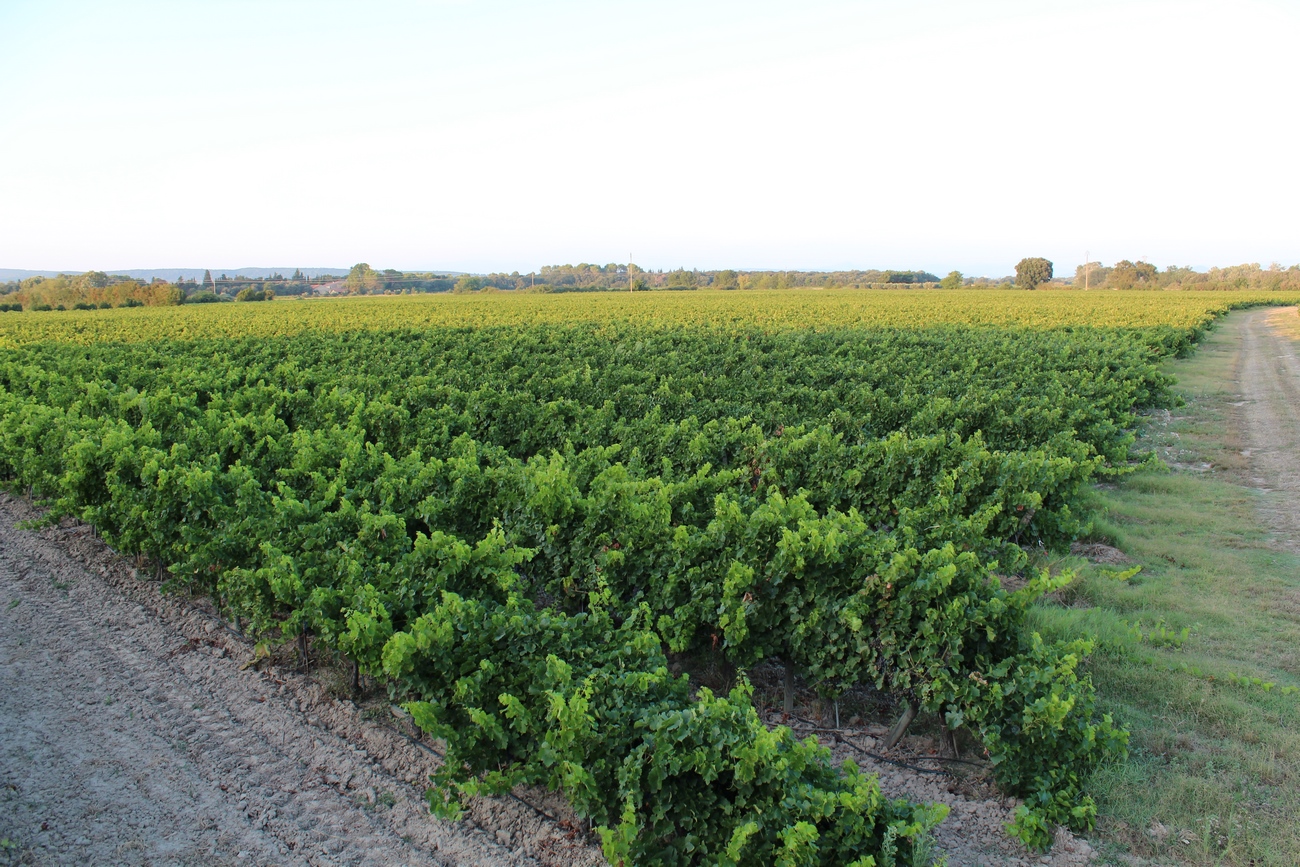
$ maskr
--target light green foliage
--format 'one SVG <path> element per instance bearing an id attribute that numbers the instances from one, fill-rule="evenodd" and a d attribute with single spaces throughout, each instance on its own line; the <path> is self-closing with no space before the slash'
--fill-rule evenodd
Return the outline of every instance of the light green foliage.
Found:
<path id="1" fill-rule="evenodd" d="M 537 295 L 523 293 L 489 296 L 478 293 L 332 299 L 300 305 L 289 312 L 277 305 L 199 305 L 131 311 L 69 312 L 60 315 L 0 317 L 0 347 L 47 341 L 86 343 L 212 338 L 284 337 L 308 331 L 341 332 L 452 327 L 563 325 L 585 323 L 630 325 L 642 328 L 754 328 L 770 331 L 907 327 L 915 330 L 944 324 L 1059 329 L 1072 328 L 1174 328 L 1195 338 L 1220 314 L 1246 305 L 1298 303 L 1300 294 L 1293 288 L 1286 292 L 1242 291 L 1098 294 L 1044 289 L 1029 295 L 1013 290 L 966 289 L 939 294 L 923 290 L 826 290 L 811 294 L 795 291 L 706 292 L 702 293 L 656 292 Z"/>
<path id="2" fill-rule="evenodd" d="M 348 290 L 355 293 L 364 294 L 380 290 L 383 286 L 383 276 L 366 263 L 359 263 L 353 266 L 345 280 L 345 284 Z"/>
<path id="3" fill-rule="evenodd" d="M 1146 628 L 1140 619 L 1128 627 L 1129 638 L 1135 643 L 1144 643 L 1157 647 L 1171 649 L 1180 649 L 1191 636 L 1191 627 L 1184 627 L 1180 630 L 1176 630 L 1168 626 L 1162 618 L 1158 618 L 1155 623 Z"/>
<path id="4" fill-rule="evenodd" d="M 1138 575 L 1143 567 L 1139 564 L 1125 570 L 1120 571 L 1106 570 L 1098 570 L 1098 574 L 1102 576 L 1116 581 L 1123 582 L 1129 581 Z"/>

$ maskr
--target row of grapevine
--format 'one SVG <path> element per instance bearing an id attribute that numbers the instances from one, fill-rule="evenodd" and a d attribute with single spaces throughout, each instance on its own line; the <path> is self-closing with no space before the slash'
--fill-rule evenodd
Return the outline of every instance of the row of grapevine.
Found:
<path id="1" fill-rule="evenodd" d="M 0 319 L 0 347 L 53 341 L 92 344 L 106 342 L 239 337 L 284 337 L 308 331 L 385 331 L 397 329 L 477 328 L 485 323 L 512 327 L 618 322 L 641 328 L 760 328 L 771 331 L 849 328 L 932 327 L 938 325 L 1044 328 L 1093 327 L 1143 328 L 1169 326 L 1184 332 L 1199 332 L 1230 309 L 1263 304 L 1296 304 L 1300 299 L 1295 293 L 1260 291 L 1097 292 L 1042 290 L 1033 293 L 1015 290 L 831 290 L 792 291 L 600 293 L 544 295 L 428 295 L 280 301 L 265 305 L 185 305 L 174 307 L 38 313 Z"/>
<path id="2" fill-rule="evenodd" d="M 1045 845 L 1055 822 L 1088 828 L 1096 811 L 1082 789 L 1093 766 L 1123 752 L 1126 733 L 1094 711 L 1091 685 L 1077 672 L 1088 645 L 1046 646 L 1024 629 L 1027 606 L 1052 583 L 1044 576 L 1009 594 L 990 570 L 1022 566 L 1021 544 L 1060 543 L 1079 531 L 1078 491 L 1095 473 L 1119 471 L 1126 458 L 1133 411 L 1168 399 L 1154 360 L 1184 347 L 1179 330 L 1030 332 L 987 329 L 804 331 L 547 326 L 300 334 L 290 338 L 91 345 L 31 344 L 0 355 L 0 474 L 96 526 L 120 550 L 145 553 L 214 595 L 258 631 L 287 637 L 309 630 L 388 682 L 450 750 L 440 798 L 535 781 L 560 788 L 602 828 L 608 853 L 635 862 L 849 863 L 862 853 L 900 851 L 938 815 L 889 802 L 852 770 L 836 776 L 823 752 L 761 727 L 744 694 L 693 699 L 683 679 L 668 676 L 662 649 L 693 650 L 717 638 L 741 666 L 775 655 L 797 664 L 825 695 L 867 681 L 966 725 L 985 743 L 1002 786 L 1027 800 L 1015 828 L 1028 843 Z"/>
<path id="3" fill-rule="evenodd" d="M 10 356 L 27 368 L 9 375 L 13 388 L 56 405 L 133 391 L 201 410 L 211 405 L 277 416 L 290 428 L 346 424 L 364 400 L 370 437 L 392 452 L 443 447 L 462 432 L 505 448 L 521 459 L 551 449 L 619 444 L 657 466 L 665 457 L 678 468 L 699 451 L 683 437 L 693 438 L 710 422 L 725 427 L 698 457 L 723 467 L 748 445 L 751 426 L 768 435 L 784 427 L 829 425 L 851 444 L 895 433 L 979 435 L 995 449 L 1044 449 L 1063 434 L 1117 464 L 1125 457 L 1134 407 L 1157 405 L 1169 382 L 1151 366 L 1185 336 L 1175 330 L 1031 332 L 982 329 L 846 330 L 811 333 L 575 327 L 472 330 L 304 335 L 285 340 L 230 340 L 94 346 L 76 350 L 66 344 L 31 346 Z M 164 405 L 152 420 L 156 426 L 168 422 Z M 664 441 L 667 421 L 682 427 Z"/>

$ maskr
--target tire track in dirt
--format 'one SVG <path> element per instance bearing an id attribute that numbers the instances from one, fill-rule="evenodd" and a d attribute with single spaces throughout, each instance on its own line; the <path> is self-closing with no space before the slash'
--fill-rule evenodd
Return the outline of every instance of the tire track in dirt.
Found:
<path id="1" fill-rule="evenodd" d="M 1264 494 L 1259 509 L 1261 519 L 1276 536 L 1276 545 L 1300 555 L 1300 342 L 1284 326 L 1296 318 L 1296 307 L 1251 309 L 1242 314 L 1237 375 L 1242 403 L 1240 410 L 1251 480 Z"/>
<path id="2" fill-rule="evenodd" d="M 431 818 L 420 792 L 437 761 L 392 729 L 364 719 L 351 702 L 333 700 L 318 683 L 287 672 L 242 670 L 251 648 L 214 619 L 136 579 L 128 563 L 91 537 L 88 526 L 22 532 L 13 525 L 37 514 L 9 496 L 0 494 L 0 835 L 17 844 L 17 864 L 486 864 L 595 864 L 600 855 L 564 829 L 516 802 L 485 799 L 471 806 L 469 822 L 449 823 Z"/>

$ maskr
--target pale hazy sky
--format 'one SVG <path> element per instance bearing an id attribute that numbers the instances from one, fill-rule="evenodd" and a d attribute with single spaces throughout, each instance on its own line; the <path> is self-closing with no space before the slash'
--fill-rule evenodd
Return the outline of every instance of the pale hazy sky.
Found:
<path id="1" fill-rule="evenodd" d="M 1046 255 L 1062 274 L 1084 259 L 1146 258 L 1158 265 L 1300 262 L 1300 172 L 1297 168 L 1300 2 L 1052 2 L 705 2 L 182 2 L 85 2 L 0 0 L 0 267 L 52 269 L 313 265 L 527 271 L 544 264 L 633 260 L 650 268 L 908 268 L 1002 275 L 1023 255 Z"/>

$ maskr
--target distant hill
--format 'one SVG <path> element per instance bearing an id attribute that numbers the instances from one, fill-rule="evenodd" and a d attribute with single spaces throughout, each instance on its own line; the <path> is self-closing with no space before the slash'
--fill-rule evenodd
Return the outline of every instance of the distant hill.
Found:
<path id="1" fill-rule="evenodd" d="M 201 280 L 206 270 L 210 270 L 213 276 L 219 279 L 222 274 L 232 278 L 238 275 L 251 278 L 266 278 L 278 273 L 287 277 L 298 269 L 310 280 L 322 275 L 344 276 L 349 273 L 351 266 L 343 267 L 272 267 L 211 268 L 133 269 L 100 269 L 110 274 L 121 275 L 145 281 L 149 281 L 156 277 L 171 281 L 179 278 Z M 55 277 L 61 274 L 78 274 L 83 272 L 75 270 L 55 271 L 0 268 L 0 282 L 20 280 L 35 276 Z M 435 269 L 437 273 L 458 276 L 466 272 Z"/>

